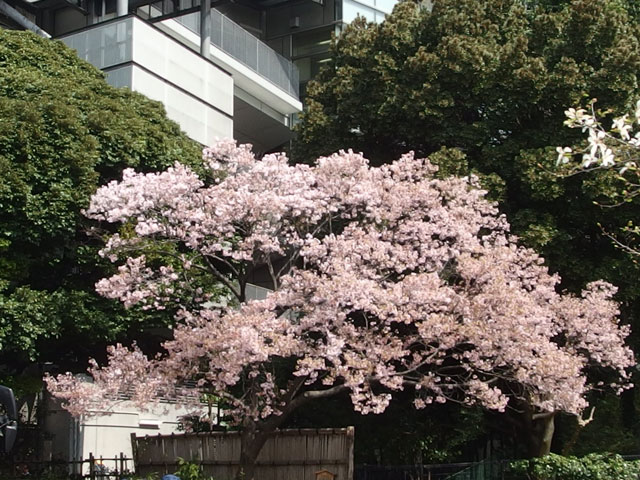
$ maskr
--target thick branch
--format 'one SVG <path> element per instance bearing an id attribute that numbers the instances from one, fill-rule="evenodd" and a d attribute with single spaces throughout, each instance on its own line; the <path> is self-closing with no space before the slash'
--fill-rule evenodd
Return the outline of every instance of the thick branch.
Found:
<path id="1" fill-rule="evenodd" d="M 345 385 L 337 385 L 325 390 L 318 390 L 306 391 L 300 395 L 290 400 L 284 407 L 281 414 L 270 418 L 260 424 L 260 430 L 267 431 L 271 431 L 276 429 L 299 407 L 313 400 L 330 397 L 348 391 L 348 387 Z"/>
<path id="2" fill-rule="evenodd" d="M 535 421 L 545 419 L 547 419 L 556 415 L 556 412 L 538 412 L 540 413 L 535 413 L 531 415 L 532 420 Z"/>
<path id="3" fill-rule="evenodd" d="M 240 277 L 240 273 L 239 272 L 233 265 L 233 264 L 223 257 L 222 257 L 215 255 L 211 255 L 211 257 L 218 261 L 219 261 L 229 268 L 234 276 L 238 278 Z"/>
<path id="4" fill-rule="evenodd" d="M 207 256 L 203 256 L 206 262 L 210 272 L 214 275 L 214 277 L 226 286 L 236 297 L 240 301 L 244 300 L 243 291 L 239 290 L 215 267 L 211 261 Z"/>

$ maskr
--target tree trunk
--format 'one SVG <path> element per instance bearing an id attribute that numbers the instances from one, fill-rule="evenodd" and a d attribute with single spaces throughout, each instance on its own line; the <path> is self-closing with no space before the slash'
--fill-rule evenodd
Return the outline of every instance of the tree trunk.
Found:
<path id="1" fill-rule="evenodd" d="M 532 414 L 530 435 L 529 442 L 529 453 L 531 457 L 541 457 L 550 453 L 552 441 L 555 429 L 555 412 Z"/>
<path id="2" fill-rule="evenodd" d="M 235 477 L 236 480 L 256 480 L 255 471 L 257 458 L 268 437 L 268 432 L 258 430 L 258 426 L 254 420 L 248 420 L 243 423 L 243 429 L 241 433 L 241 441 L 240 464 Z"/>
<path id="3" fill-rule="evenodd" d="M 257 458 L 269 435 L 278 429 L 296 408 L 312 400 L 334 396 L 348 389 L 343 385 L 337 385 L 325 390 L 313 391 L 307 391 L 297 395 L 304 384 L 306 377 L 300 377 L 290 384 L 288 391 L 283 400 L 282 410 L 279 415 L 273 415 L 265 420 L 257 421 L 247 418 L 242 422 L 241 441 L 240 464 L 235 476 L 235 480 L 257 480 L 255 474 Z"/>

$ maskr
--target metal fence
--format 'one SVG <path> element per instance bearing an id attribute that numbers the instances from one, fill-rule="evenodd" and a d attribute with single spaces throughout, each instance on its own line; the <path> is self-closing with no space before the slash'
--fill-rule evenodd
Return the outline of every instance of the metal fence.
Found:
<path id="1" fill-rule="evenodd" d="M 33 461 L 29 460 L 13 461 L 6 460 L 0 463 L 0 479 L 5 480 L 17 480 L 46 478 L 51 479 L 70 479 L 79 480 L 83 479 L 94 480 L 121 480 L 129 477 L 135 469 L 133 459 L 121 453 L 116 457 L 110 458 L 96 457 L 90 454 L 90 458 L 66 461 Z"/>
<path id="2" fill-rule="evenodd" d="M 486 462 L 413 465 L 380 466 L 366 465 L 356 465 L 355 470 L 354 480 L 523 480 L 520 476 L 515 475 L 509 468 L 510 461 L 484 461 Z"/>
<path id="3" fill-rule="evenodd" d="M 211 9 L 211 43 L 252 70 L 295 98 L 299 98 L 299 72 L 296 66 L 289 60 L 279 54 L 266 44 L 224 15 L 217 10 Z M 199 35 L 200 13 L 196 12 L 174 18 L 190 30 Z"/>

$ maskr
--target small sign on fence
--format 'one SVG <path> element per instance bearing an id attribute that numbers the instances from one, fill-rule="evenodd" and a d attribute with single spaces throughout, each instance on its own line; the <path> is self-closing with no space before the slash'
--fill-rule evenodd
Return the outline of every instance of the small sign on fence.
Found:
<path id="1" fill-rule="evenodd" d="M 333 473 L 327 470 L 322 470 L 315 472 L 316 480 L 333 480 L 336 478 L 336 474 Z"/>

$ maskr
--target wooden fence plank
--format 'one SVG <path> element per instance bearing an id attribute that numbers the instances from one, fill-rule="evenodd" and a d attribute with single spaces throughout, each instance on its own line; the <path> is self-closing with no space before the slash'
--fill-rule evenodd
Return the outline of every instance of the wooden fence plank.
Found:
<path id="1" fill-rule="evenodd" d="M 350 427 L 341 429 L 301 429 L 277 431 L 268 438 L 258 458 L 256 476 L 262 480 L 315 480 L 315 472 L 325 469 L 337 474 L 339 480 L 353 480 L 353 446 L 354 428 Z M 218 478 L 232 478 L 239 463 L 240 449 L 240 436 L 238 432 L 207 432 L 209 433 L 161 435 L 153 437 L 131 437 L 134 444 L 136 472 L 140 475 L 145 475 L 155 472 L 163 474 L 175 471 L 178 456 L 188 461 L 194 460 L 202 463 L 205 474 Z"/>

